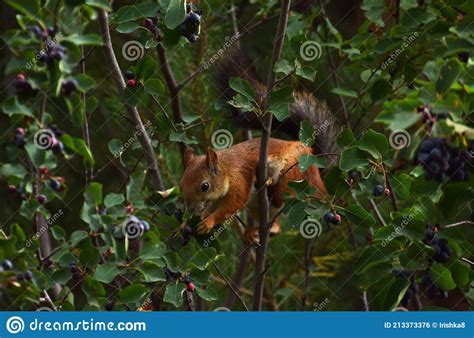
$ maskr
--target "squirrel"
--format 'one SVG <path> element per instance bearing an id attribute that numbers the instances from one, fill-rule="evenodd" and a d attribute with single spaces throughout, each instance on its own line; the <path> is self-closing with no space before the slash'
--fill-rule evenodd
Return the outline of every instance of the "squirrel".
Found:
<path id="1" fill-rule="evenodd" d="M 234 145 L 226 149 L 218 150 L 209 147 L 205 155 L 197 156 L 192 148 L 186 148 L 184 155 L 185 170 L 180 183 L 187 211 L 199 214 L 201 220 L 197 226 L 197 234 L 208 234 L 214 227 L 247 207 L 250 214 L 255 220 L 259 219 L 258 199 L 255 187 L 256 175 L 259 159 L 260 138 L 255 138 Z M 301 141 L 292 141 L 270 138 L 268 156 L 268 179 L 266 183 L 271 206 L 270 219 L 275 219 L 270 229 L 270 234 L 280 233 L 280 224 L 277 216 L 284 204 L 282 193 L 292 193 L 287 184 L 291 181 L 306 180 L 310 186 L 316 188 L 315 197 L 322 199 L 327 193 L 320 171 L 316 166 L 310 166 L 305 172 L 301 172 L 297 165 L 302 154 L 333 154 L 337 152 L 335 141 L 338 130 L 333 116 L 325 103 L 316 99 L 312 94 L 306 91 L 294 91 L 294 101 L 290 106 L 291 116 L 283 121 L 273 120 L 272 129 L 282 131 L 294 139 L 298 139 L 300 121 L 309 120 L 318 132 L 315 132 L 315 147 L 311 148 Z M 229 78 L 240 77 L 246 79 L 256 91 L 258 99 L 262 100 L 265 94 L 266 87 L 258 78 L 251 64 L 245 56 L 238 49 L 218 64 L 217 85 L 227 102 L 236 94 L 229 86 Z M 255 113 L 232 109 L 232 115 L 244 128 L 261 129 L 260 117 Z M 246 236 L 254 239 L 259 229 L 255 227 L 246 231 Z M 335 163 L 330 155 L 328 163 Z"/>

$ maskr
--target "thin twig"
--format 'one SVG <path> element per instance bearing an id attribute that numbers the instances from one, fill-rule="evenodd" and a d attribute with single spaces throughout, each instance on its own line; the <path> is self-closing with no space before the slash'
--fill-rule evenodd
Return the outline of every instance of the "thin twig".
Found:
<path id="1" fill-rule="evenodd" d="M 226 277 L 219 268 L 216 263 L 213 262 L 212 264 L 220 276 L 222 278 L 233 293 L 239 300 L 247 312 L 249 310 L 245 302 L 240 295 L 238 291 L 234 289 L 234 288 Z"/>
<path id="2" fill-rule="evenodd" d="M 372 198 L 369 198 L 369 201 L 378 219 L 382 225 L 382 226 L 386 226 L 386 223 L 383 217 L 380 212 L 380 211 Z"/>
<path id="3" fill-rule="evenodd" d="M 165 190 L 160 171 L 156 159 L 156 155 L 151 142 L 138 111 L 136 107 L 125 104 L 126 107 L 131 119 L 139 132 L 138 135 L 140 143 L 145 153 L 145 155 L 148 165 L 148 169 L 152 178 L 153 188 L 157 190 Z M 108 16 L 105 10 L 102 9 L 98 9 L 98 19 L 99 27 L 105 49 L 107 62 L 112 71 L 113 79 L 119 93 L 122 93 L 126 87 L 122 72 L 119 66 L 113 49 L 108 22 Z"/>
<path id="4" fill-rule="evenodd" d="M 268 111 L 264 117 L 260 145 L 259 160 L 257 174 L 257 179 L 259 190 L 258 196 L 260 213 L 260 222 L 259 231 L 260 245 L 256 251 L 255 280 L 253 306 L 253 310 L 260 311 L 262 306 L 262 302 L 264 286 L 264 280 L 266 260 L 270 223 L 270 217 L 269 212 L 270 208 L 266 183 L 268 173 L 267 170 L 268 150 L 273 114 Z M 267 110 L 269 92 L 275 83 L 276 77 L 274 69 L 280 58 L 286 31 L 291 0 L 282 0 L 279 19 L 272 55 L 272 62 L 271 62 L 266 85 L 267 90 L 264 99 L 264 103 L 263 107 Z"/>
<path id="5" fill-rule="evenodd" d="M 474 225 L 474 222 L 470 221 L 466 221 L 468 220 L 464 221 L 461 221 L 456 223 L 450 224 L 443 226 L 441 227 L 444 228 L 449 228 L 458 226 L 466 224 Z"/>

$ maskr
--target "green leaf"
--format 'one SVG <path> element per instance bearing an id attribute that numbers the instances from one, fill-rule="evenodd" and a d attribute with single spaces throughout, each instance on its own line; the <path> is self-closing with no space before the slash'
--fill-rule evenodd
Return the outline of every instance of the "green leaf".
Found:
<path id="1" fill-rule="evenodd" d="M 172 29 L 176 28 L 184 21 L 186 12 L 186 0 L 170 0 L 165 16 L 165 24 L 167 28 Z"/>
<path id="2" fill-rule="evenodd" d="M 32 19 L 37 17 L 40 13 L 39 13 L 41 9 L 41 4 L 40 0 L 6 0 L 6 4 L 7 3 L 16 10 L 25 15 L 29 18 Z"/>
<path id="3" fill-rule="evenodd" d="M 299 169 L 303 172 L 305 172 L 309 167 L 313 165 L 319 168 L 325 168 L 326 166 L 326 161 L 324 157 L 320 156 L 316 156 L 308 154 L 305 154 L 300 157 L 298 165 Z"/>
<path id="4" fill-rule="evenodd" d="M 133 284 L 121 290 L 118 294 L 118 298 L 121 303 L 128 304 L 135 304 L 143 301 L 147 295 L 148 291 L 148 289 L 142 284 Z"/>
<path id="5" fill-rule="evenodd" d="M 105 290 L 101 283 L 93 279 L 92 276 L 87 276 L 83 279 L 82 283 L 81 288 L 84 293 L 86 296 L 89 303 L 93 303 L 97 302 L 97 298 L 105 295 Z"/>
<path id="6" fill-rule="evenodd" d="M 366 132 L 365 132 L 361 138 L 357 143 L 357 147 L 362 150 L 369 152 L 375 159 L 381 160 L 388 150 L 388 142 L 385 136 L 370 129 Z"/>
<path id="7" fill-rule="evenodd" d="M 244 79 L 234 77 L 229 79 L 229 86 L 237 92 L 245 97 L 250 101 L 255 101 L 256 94 L 254 90 L 248 81 Z"/>
<path id="8" fill-rule="evenodd" d="M 212 289 L 209 286 L 204 289 L 200 287 L 196 288 L 196 291 L 199 296 L 203 299 L 207 301 L 213 301 L 218 299 L 217 293 Z"/>
<path id="9" fill-rule="evenodd" d="M 202 270 L 206 269 L 211 262 L 215 260 L 218 256 L 217 252 L 214 248 L 210 247 L 208 248 L 202 249 L 195 253 L 192 257 L 188 262 L 187 266 L 190 267 L 194 266 L 195 267 L 200 270 Z"/>
<path id="10" fill-rule="evenodd" d="M 149 78 L 144 84 L 146 94 L 147 93 L 153 95 L 159 95 L 164 93 L 165 89 L 163 83 L 157 78 Z"/>
<path id="11" fill-rule="evenodd" d="M 10 116 L 15 115 L 21 115 L 33 117 L 33 115 L 30 109 L 26 106 L 18 102 L 17 98 L 15 97 L 10 96 L 4 100 L 2 106 L 2 110 L 5 114 Z"/>
<path id="12" fill-rule="evenodd" d="M 294 67 L 289 61 L 285 59 L 281 59 L 275 66 L 274 68 L 274 72 L 277 73 L 282 73 L 286 75 L 290 74 L 294 69 Z"/>
<path id="13" fill-rule="evenodd" d="M 445 64 L 441 67 L 440 73 L 435 85 L 437 93 L 444 94 L 448 91 L 461 74 L 462 70 L 460 64 L 457 60 L 451 59 Z"/>
<path id="14" fill-rule="evenodd" d="M 383 1 L 375 0 L 363 0 L 363 5 L 362 3 L 361 9 L 365 11 L 365 14 L 366 18 L 380 26 L 383 27 L 385 26 L 384 22 L 382 18 L 382 15 L 384 11 L 384 3 Z"/>
<path id="15" fill-rule="evenodd" d="M 431 278 L 435 284 L 444 290 L 449 291 L 455 288 L 456 284 L 449 269 L 444 266 L 444 265 L 439 263 L 435 263 L 432 267 L 430 272 Z"/>
<path id="16" fill-rule="evenodd" d="M 7 177 L 12 176 L 17 177 L 23 179 L 27 173 L 27 170 L 20 164 L 4 164 L 2 167 L 2 175 Z"/>
<path id="17" fill-rule="evenodd" d="M 61 136 L 61 140 L 67 148 L 78 154 L 82 156 L 87 164 L 92 168 L 95 162 L 95 161 L 91 151 L 83 140 L 79 138 L 74 138 L 67 134 L 65 134 Z"/>
<path id="18" fill-rule="evenodd" d="M 306 120 L 303 120 L 300 125 L 299 136 L 299 140 L 307 146 L 310 147 L 314 144 L 315 140 L 315 132 L 314 127 L 312 123 Z"/>
<path id="19" fill-rule="evenodd" d="M 58 241 L 62 241 L 66 238 L 65 237 L 66 234 L 64 229 L 58 225 L 53 225 L 55 226 L 50 227 L 50 229 L 54 239 Z"/>
<path id="20" fill-rule="evenodd" d="M 348 171 L 368 164 L 367 156 L 365 152 L 361 150 L 357 147 L 350 147 L 342 151 L 340 159 L 339 166 L 342 171 Z"/>
<path id="21" fill-rule="evenodd" d="M 140 267 L 138 270 L 141 272 L 144 278 L 144 282 L 151 282 L 166 281 L 166 277 L 162 267 L 161 267 L 157 264 L 149 261 L 145 261 Z"/>
<path id="22" fill-rule="evenodd" d="M 376 222 L 375 218 L 361 206 L 356 204 L 351 204 L 353 205 L 350 205 L 344 209 L 347 217 L 357 226 L 369 227 L 375 224 Z"/>
<path id="23" fill-rule="evenodd" d="M 84 193 L 85 203 L 93 205 L 98 206 L 101 204 L 102 200 L 102 184 L 96 182 L 92 182 L 86 189 Z"/>
<path id="24" fill-rule="evenodd" d="M 154 17 L 159 9 L 159 5 L 155 2 L 145 2 L 127 6 L 122 6 L 117 12 L 114 20 L 116 23 L 120 23 L 137 20 L 138 19 L 148 17 Z"/>
<path id="25" fill-rule="evenodd" d="M 136 206 L 140 206 L 141 205 L 144 198 L 143 197 L 142 188 L 144 181 L 145 177 L 145 173 L 139 171 L 130 176 L 130 180 L 127 186 L 126 193 L 126 200 L 132 203 Z"/>
<path id="26" fill-rule="evenodd" d="M 138 29 L 140 26 L 139 24 L 133 21 L 129 21 L 131 22 L 124 22 L 119 24 L 116 28 L 116 30 L 120 33 L 124 34 L 131 33 Z"/>
<path id="27" fill-rule="evenodd" d="M 118 205 L 122 204 L 125 200 L 123 194 L 110 193 L 106 195 L 104 199 L 104 205 L 108 208 Z"/>
<path id="28" fill-rule="evenodd" d="M 98 249 L 94 247 L 90 246 L 92 247 L 87 247 L 81 251 L 79 258 L 79 260 L 82 264 L 88 268 L 92 268 L 99 264 L 100 260 L 100 253 Z"/>
<path id="29" fill-rule="evenodd" d="M 332 93 L 342 96 L 350 97 L 353 98 L 357 98 L 357 94 L 356 92 L 352 90 L 339 87 L 337 87 L 332 89 Z"/>
<path id="30" fill-rule="evenodd" d="M 294 100 L 293 95 L 293 88 L 289 87 L 285 87 L 276 91 L 271 92 L 268 99 L 268 111 L 274 114 L 275 118 L 280 121 L 282 121 L 290 115 L 289 106 Z"/>
<path id="31" fill-rule="evenodd" d="M 120 272 L 119 271 L 116 265 L 112 264 L 105 264 L 97 267 L 94 274 L 94 278 L 98 281 L 106 284 L 110 284 L 118 274 Z"/>
<path id="32" fill-rule="evenodd" d="M 110 5 L 108 0 L 86 0 L 86 4 L 92 7 L 93 7 L 106 10 L 107 11 L 111 11 L 112 9 Z"/>
<path id="33" fill-rule="evenodd" d="M 181 260 L 177 253 L 173 251 L 168 251 L 164 254 L 164 258 L 167 264 L 167 266 L 170 270 L 174 272 L 178 272 L 179 271 L 179 267 L 181 263 Z"/>
<path id="34" fill-rule="evenodd" d="M 377 102 L 384 100 L 388 97 L 391 91 L 391 87 L 389 83 L 384 79 L 379 79 L 373 83 L 371 90 L 371 97 L 372 101 Z"/>
<path id="35" fill-rule="evenodd" d="M 63 37 L 63 41 L 68 41 L 78 46 L 101 46 L 102 44 L 102 40 L 99 34 L 89 34 L 83 35 L 73 34 L 64 38 Z"/>
<path id="36" fill-rule="evenodd" d="M 305 65 L 297 68 L 296 69 L 295 74 L 310 81 L 314 81 L 316 76 L 316 70 L 310 66 Z"/>
<path id="37" fill-rule="evenodd" d="M 96 84 L 95 80 L 91 77 L 85 74 L 79 74 L 74 77 L 78 83 L 78 89 L 83 92 L 85 93 L 87 92 L 96 86 Z"/>
<path id="38" fill-rule="evenodd" d="M 87 238 L 88 238 L 88 233 L 85 231 L 79 230 L 73 232 L 70 237 L 71 246 L 76 246 L 83 240 Z"/>
<path id="39" fill-rule="evenodd" d="M 155 75 L 156 71 L 157 67 L 158 68 L 157 64 L 155 60 L 152 56 L 149 55 L 145 57 L 139 60 L 139 61 L 136 68 L 136 74 L 135 74 L 138 79 L 142 79 L 146 82 Z"/>
<path id="40" fill-rule="evenodd" d="M 450 270 L 453 278 L 457 286 L 461 288 L 467 286 L 470 280 L 469 273 L 470 275 L 470 268 L 468 264 L 458 260 L 457 260 L 450 266 Z"/>
<path id="41" fill-rule="evenodd" d="M 344 128 L 338 136 L 336 144 L 341 148 L 345 148 L 352 145 L 356 142 L 356 139 L 353 133 L 350 129 L 346 128 Z"/>
<path id="42" fill-rule="evenodd" d="M 165 293 L 163 299 L 163 301 L 171 304 L 177 307 L 183 304 L 183 292 L 185 291 L 184 287 L 180 284 L 176 284 L 172 283 L 174 284 L 168 284 L 166 287 Z"/>

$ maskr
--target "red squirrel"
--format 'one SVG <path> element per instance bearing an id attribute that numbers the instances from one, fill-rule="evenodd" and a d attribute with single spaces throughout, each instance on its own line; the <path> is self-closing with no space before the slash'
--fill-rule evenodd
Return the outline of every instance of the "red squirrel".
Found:
<path id="1" fill-rule="evenodd" d="M 258 199 L 255 189 L 256 174 L 259 158 L 260 138 L 255 138 L 232 146 L 223 150 L 215 150 L 209 147 L 205 155 L 196 156 L 191 148 L 187 148 L 184 155 L 185 172 L 181 181 L 181 187 L 187 209 L 191 212 L 200 215 L 201 220 L 197 227 L 197 234 L 209 233 L 217 224 L 221 224 L 236 213 L 248 209 L 251 216 L 258 221 Z M 300 141 L 287 141 L 273 138 L 269 140 L 268 163 L 268 172 L 269 178 L 267 182 L 271 207 L 271 220 L 283 206 L 284 202 L 281 196 L 282 192 L 293 193 L 288 187 L 288 182 L 304 179 L 316 189 L 315 197 L 323 198 L 327 193 L 318 168 L 313 165 L 303 173 L 297 165 L 301 154 L 336 153 L 335 138 L 338 131 L 334 124 L 334 118 L 325 103 L 319 101 L 311 94 L 305 91 L 296 91 L 294 95 L 295 101 L 290 106 L 291 117 L 283 121 L 275 121 L 272 125 L 272 130 L 280 130 L 297 139 L 300 121 L 307 120 L 312 123 L 316 131 L 314 135 L 315 147 L 311 148 Z M 229 79 L 236 76 L 246 79 L 254 88 L 259 99 L 263 98 L 265 87 L 258 79 L 250 64 L 242 54 L 236 52 L 219 65 L 218 78 L 217 82 L 225 98 L 230 100 L 235 93 L 228 87 Z M 261 128 L 259 117 L 253 112 L 242 112 L 234 108 L 233 115 L 243 126 L 251 128 Z M 281 228 L 277 217 L 270 230 L 272 234 L 278 233 Z M 329 157 L 329 162 L 334 161 Z"/>

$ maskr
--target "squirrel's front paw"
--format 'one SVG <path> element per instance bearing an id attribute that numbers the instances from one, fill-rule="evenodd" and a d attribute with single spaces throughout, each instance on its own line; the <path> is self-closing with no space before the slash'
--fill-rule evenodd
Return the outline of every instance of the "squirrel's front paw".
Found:
<path id="1" fill-rule="evenodd" d="M 197 226 L 197 234 L 202 235 L 206 234 L 210 232 L 214 226 L 214 222 L 212 218 L 208 217 L 200 222 Z"/>

